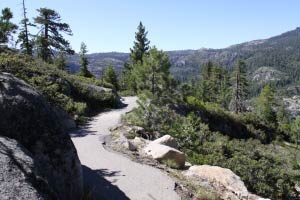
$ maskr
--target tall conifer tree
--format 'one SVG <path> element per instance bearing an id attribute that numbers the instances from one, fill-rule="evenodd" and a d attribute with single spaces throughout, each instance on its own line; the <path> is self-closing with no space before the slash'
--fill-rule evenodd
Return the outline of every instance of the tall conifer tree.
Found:
<path id="1" fill-rule="evenodd" d="M 135 34 L 135 39 L 133 48 L 130 49 L 130 65 L 126 65 L 125 69 L 123 73 L 122 85 L 124 85 L 127 90 L 130 90 L 137 94 L 138 87 L 137 84 L 137 79 L 136 75 L 139 73 L 135 73 L 136 69 L 140 67 L 143 63 L 143 57 L 149 53 L 150 45 L 149 47 L 150 42 L 147 37 L 148 32 L 146 30 L 141 21 L 138 27 L 138 31 Z"/>
<path id="2" fill-rule="evenodd" d="M 35 26 L 35 25 L 30 23 L 28 18 L 27 17 L 27 11 L 25 4 L 25 0 L 23 0 L 22 3 L 23 14 L 23 18 L 21 21 L 21 29 L 19 34 L 18 37 L 17 43 L 20 43 L 20 47 L 23 52 L 29 55 L 32 55 L 33 51 L 33 43 L 32 36 L 29 32 L 28 28 L 31 26 Z"/>
<path id="3" fill-rule="evenodd" d="M 206 101 L 210 101 L 213 93 L 212 79 L 213 77 L 213 69 L 214 67 L 212 62 L 210 61 L 208 61 L 204 66 L 202 69 L 201 74 L 201 78 L 199 86 L 199 94 L 198 96 L 201 100 Z"/>
<path id="4" fill-rule="evenodd" d="M 138 27 L 138 31 L 135 34 L 135 39 L 133 48 L 130 49 L 131 54 L 130 55 L 130 60 L 132 64 L 136 64 L 139 62 L 143 63 L 143 59 L 144 55 L 148 53 L 150 47 L 149 46 L 150 42 L 147 37 L 148 32 L 146 31 L 145 26 L 144 27 L 141 21 Z"/>
<path id="5" fill-rule="evenodd" d="M 276 121 L 276 114 L 273 110 L 273 106 L 275 105 L 275 93 L 272 87 L 268 84 L 264 86 L 259 97 L 257 98 L 256 103 L 256 109 L 257 113 L 261 116 L 262 120 L 263 120 L 268 123 L 271 124 L 275 125 Z"/>
<path id="6" fill-rule="evenodd" d="M 230 109 L 234 112 L 238 114 L 244 112 L 246 109 L 245 102 L 248 95 L 248 83 L 246 75 L 245 67 L 245 63 L 243 61 L 239 60 L 236 65 L 235 67 L 235 71 L 233 72 L 232 85 L 232 98 L 230 104 Z"/>
<path id="7" fill-rule="evenodd" d="M 0 44 L 5 44 L 9 42 L 10 38 L 16 31 L 18 27 L 14 24 L 11 21 L 12 17 L 13 19 L 13 14 L 9 8 L 4 8 L 2 11 L 0 18 Z"/>
<path id="8" fill-rule="evenodd" d="M 54 54 L 53 50 L 58 51 L 62 51 L 68 54 L 72 54 L 75 52 L 71 48 L 69 42 L 63 37 L 61 33 L 64 33 L 68 35 L 72 35 L 72 32 L 68 24 L 61 22 L 61 18 L 59 14 L 55 11 L 47 8 L 38 8 L 39 16 L 33 19 L 35 23 L 40 25 L 39 35 L 37 39 L 38 47 L 38 55 L 45 61 L 50 62 Z"/>
<path id="9" fill-rule="evenodd" d="M 86 55 L 88 51 L 87 52 L 87 47 L 85 43 L 83 42 L 81 43 L 80 52 L 80 71 L 78 75 L 90 78 L 93 77 L 93 76 L 89 70 L 88 69 L 89 62 L 87 57 Z"/>

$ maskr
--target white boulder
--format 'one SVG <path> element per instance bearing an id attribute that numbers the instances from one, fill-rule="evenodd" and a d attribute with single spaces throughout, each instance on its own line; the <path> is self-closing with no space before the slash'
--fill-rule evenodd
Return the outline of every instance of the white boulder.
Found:
<path id="1" fill-rule="evenodd" d="M 178 149 L 178 144 L 174 138 L 172 136 L 168 135 L 165 135 L 153 141 L 150 143 L 156 144 L 160 144 L 168 146 L 173 148 Z"/>
<path id="2" fill-rule="evenodd" d="M 196 178 L 200 180 L 198 181 L 202 181 L 204 180 L 209 182 L 216 190 L 220 194 L 222 199 L 232 199 L 237 200 L 248 199 L 249 195 L 248 191 L 244 183 L 240 178 L 240 177 L 233 173 L 230 169 L 223 168 L 216 166 L 202 165 L 200 166 L 192 166 L 185 172 L 184 173 L 185 176 L 189 178 Z"/>
<path id="3" fill-rule="evenodd" d="M 172 162 L 178 168 L 182 168 L 184 167 L 186 158 L 185 159 L 185 154 L 171 147 L 165 145 L 153 143 L 151 143 L 145 147 L 144 150 L 145 154 L 152 157 L 154 159 L 159 161 L 160 162 Z"/>

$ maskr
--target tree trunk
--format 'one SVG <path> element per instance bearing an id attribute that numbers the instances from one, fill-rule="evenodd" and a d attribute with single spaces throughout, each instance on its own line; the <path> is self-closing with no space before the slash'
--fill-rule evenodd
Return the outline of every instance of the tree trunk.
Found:
<path id="1" fill-rule="evenodd" d="M 31 53 L 29 45 L 28 30 L 27 24 L 26 9 L 25 4 L 25 0 L 22 1 L 23 5 L 23 13 L 24 21 L 25 37 L 26 53 L 30 55 Z"/>

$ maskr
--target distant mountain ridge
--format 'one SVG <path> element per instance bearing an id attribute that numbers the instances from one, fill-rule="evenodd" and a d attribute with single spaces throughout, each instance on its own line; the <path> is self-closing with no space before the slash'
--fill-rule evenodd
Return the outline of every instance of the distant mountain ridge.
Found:
<path id="1" fill-rule="evenodd" d="M 182 81 L 185 81 L 196 75 L 198 75 L 201 68 L 206 62 L 210 60 L 221 65 L 231 70 L 234 63 L 239 59 L 245 60 L 249 73 L 252 73 L 261 67 L 270 67 L 286 74 L 290 77 L 291 82 L 298 82 L 300 73 L 300 28 L 296 28 L 296 29 L 268 39 L 256 40 L 234 45 L 221 49 L 208 49 L 204 48 L 197 50 L 190 50 L 168 51 L 167 52 L 170 56 L 172 66 L 170 70 L 174 77 Z M 121 74 L 124 62 L 129 62 L 129 53 L 109 52 L 111 53 L 97 53 L 89 54 L 88 56 L 90 63 L 90 70 L 98 77 L 100 78 L 105 68 L 108 64 L 112 64 L 117 73 Z M 72 71 L 75 72 L 79 70 L 79 55 L 69 56 L 68 60 Z"/>

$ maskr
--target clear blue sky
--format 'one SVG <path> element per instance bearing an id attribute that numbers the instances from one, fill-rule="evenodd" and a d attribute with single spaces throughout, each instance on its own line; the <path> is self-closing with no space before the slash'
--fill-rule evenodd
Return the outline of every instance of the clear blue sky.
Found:
<path id="1" fill-rule="evenodd" d="M 147 0 L 37 0 L 26 0 L 29 16 L 32 17 L 37 14 L 36 9 L 43 7 L 47 7 L 55 10 L 59 12 L 64 22 L 68 23 L 73 31 L 74 36 L 68 38 L 73 48 L 78 51 L 82 40 L 86 43 L 90 52 L 106 52 L 113 51 L 128 52 L 133 43 L 134 36 L 138 24 L 141 20 L 148 30 L 148 37 L 151 41 L 151 45 L 155 45 L 160 49 L 166 50 L 197 49 L 204 47 L 209 48 L 223 48 L 230 45 L 256 39 L 263 39 L 294 29 L 300 25 L 300 0 Z M 21 13 L 21 0 L 0 0 L 0 8 L 9 7 L 14 11 L 14 22 L 20 21 Z"/>

